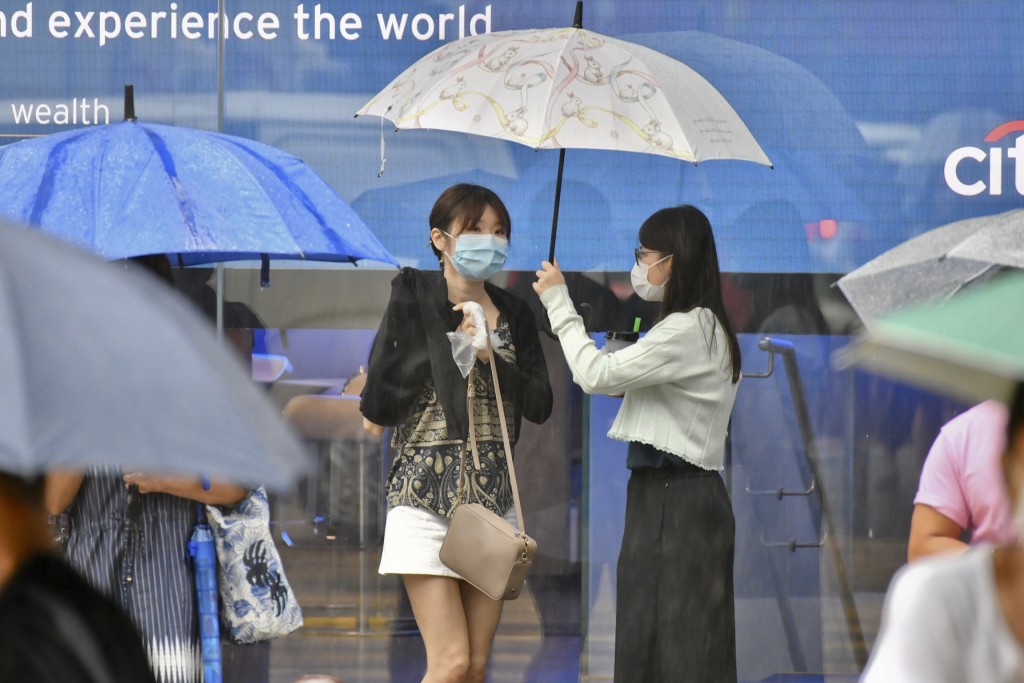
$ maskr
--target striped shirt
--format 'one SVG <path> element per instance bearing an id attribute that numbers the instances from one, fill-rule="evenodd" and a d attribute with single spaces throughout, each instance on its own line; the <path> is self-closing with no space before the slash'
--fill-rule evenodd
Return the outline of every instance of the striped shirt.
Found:
<path id="1" fill-rule="evenodd" d="M 66 558 L 97 590 L 110 597 L 125 610 L 141 633 L 157 680 L 161 683 L 200 683 L 202 676 L 196 609 L 196 590 L 187 545 L 196 521 L 196 502 L 165 494 L 130 494 L 117 469 L 91 470 L 84 480 L 75 500 L 68 510 L 70 529 Z"/>

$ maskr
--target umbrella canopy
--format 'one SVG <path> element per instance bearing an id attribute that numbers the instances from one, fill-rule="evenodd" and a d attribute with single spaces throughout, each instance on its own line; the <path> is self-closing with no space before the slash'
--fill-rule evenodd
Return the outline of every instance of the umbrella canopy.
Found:
<path id="1" fill-rule="evenodd" d="M 549 258 L 553 256 L 564 151 L 567 147 L 638 152 L 665 156 L 694 163 L 715 159 L 739 159 L 770 166 L 771 162 L 730 104 L 710 83 L 688 66 L 652 49 L 581 29 L 581 3 L 577 3 L 577 19 L 573 28 L 505 31 L 462 38 L 433 51 L 405 70 L 356 113 L 377 115 L 393 121 L 398 128 L 430 128 L 457 131 L 510 140 L 538 149 L 561 149 Z"/>
<path id="2" fill-rule="evenodd" d="M 838 285 L 866 326 L 871 327 L 879 317 L 902 308 L 934 299 L 949 297 L 974 282 L 987 278 L 1003 267 L 1024 268 L 1024 209 L 1016 209 L 1005 213 L 962 220 L 921 234 L 884 253 L 838 280 Z"/>
<path id="3" fill-rule="evenodd" d="M 285 258 L 349 262 L 366 259 L 398 264 L 345 201 L 302 161 L 276 148 L 243 138 L 195 129 L 127 120 L 30 139 L 0 148 L 0 214 L 43 229 L 110 259 L 162 253 L 190 255 L 184 260 L 191 264 L 240 259 L 258 259 L 262 255 Z"/>
<path id="4" fill-rule="evenodd" d="M 106 464 L 157 472 L 198 473 L 282 490 L 310 467 L 309 456 L 264 394 L 253 384 L 238 357 L 217 341 L 208 324 L 188 302 L 154 277 L 111 264 L 44 234 L 0 221 L 0 386 L 0 469 L 20 475 Z"/>
<path id="5" fill-rule="evenodd" d="M 774 173 L 766 174 L 751 164 L 717 164 L 687 170 L 684 183 L 697 204 L 712 211 L 715 204 L 725 205 L 725 215 L 734 217 L 755 206 L 763 238 L 755 241 L 805 240 L 804 225 L 826 220 L 838 222 L 837 232 L 827 240 L 818 239 L 816 247 L 835 249 L 835 242 L 841 242 L 852 251 L 868 227 L 877 225 L 884 212 L 876 186 L 891 185 L 891 177 L 879 172 L 881 164 L 866 142 L 853 116 L 823 81 L 800 64 L 758 46 L 699 31 L 665 31 L 625 37 L 689 65 L 716 87 L 735 109 L 774 163 Z M 780 218 L 794 211 L 800 215 L 800 225 L 786 224 Z M 765 208 L 771 206 L 792 208 L 773 217 Z M 710 188 L 710 201 L 700 196 L 705 187 Z M 844 271 L 862 263 L 863 259 L 848 264 Z"/>
<path id="6" fill-rule="evenodd" d="M 859 155 L 868 158 L 871 153 L 852 115 L 825 83 L 813 73 L 796 62 L 754 45 L 699 31 L 668 31 L 637 34 L 626 38 L 684 63 L 701 74 L 720 92 L 739 113 L 762 147 L 771 152 L 777 167 L 781 165 L 774 157 L 775 150 L 787 150 L 793 153 L 818 153 L 823 157 Z M 819 125 L 823 119 L 830 123 L 827 127 Z"/>
<path id="7" fill-rule="evenodd" d="M 742 159 L 770 166 L 769 160 L 727 100 L 706 80 L 687 65 L 643 46 L 574 27 L 553 29 L 504 31 L 466 37 L 437 49 L 410 66 L 357 113 L 386 117 L 400 128 L 430 128 L 471 133 L 514 141 L 538 149 L 587 148 L 658 154 L 693 162 L 715 159 Z"/>
<path id="8" fill-rule="evenodd" d="M 927 304 L 898 312 L 881 319 L 867 332 L 837 354 L 836 364 L 841 367 L 857 366 L 965 400 L 978 401 L 992 398 L 1007 402 L 1012 398 L 1015 382 L 1024 382 L 1024 273 L 1005 274 L 943 302 Z"/>
<path id="9" fill-rule="evenodd" d="M 877 240 L 868 238 L 872 231 L 891 233 L 889 202 L 879 201 L 880 187 L 891 187 L 892 180 L 865 141 L 851 114 L 825 83 L 796 62 L 753 45 L 698 31 L 672 31 L 622 36 L 626 40 L 653 49 L 692 67 L 725 96 L 774 164 L 774 171 L 752 163 L 683 164 L 662 155 L 618 160 L 614 153 L 600 150 L 581 151 L 565 169 L 561 211 L 570 208 L 573 245 L 558 256 L 565 269 L 628 269 L 637 234 L 626 226 L 639 226 L 653 207 L 687 203 L 699 206 L 714 225 L 724 270 L 764 270 L 848 272 L 879 252 L 868 250 Z M 519 224 L 543 222 L 555 189 L 555 176 L 544 170 L 550 159 L 519 146 L 508 145 L 517 170 L 514 180 L 490 165 L 473 177 L 498 192 Z M 374 215 L 376 229 L 401 236 L 410 205 L 429 206 L 447 186 L 465 179 L 464 175 L 449 174 L 402 184 L 391 183 L 361 193 L 352 203 L 364 216 Z M 532 270 L 547 254 L 547 244 L 514 237 L 509 259 L 512 267 Z M 419 237 L 412 237 L 402 256 L 423 253 Z M 829 120 L 827 129 L 808 122 Z"/>

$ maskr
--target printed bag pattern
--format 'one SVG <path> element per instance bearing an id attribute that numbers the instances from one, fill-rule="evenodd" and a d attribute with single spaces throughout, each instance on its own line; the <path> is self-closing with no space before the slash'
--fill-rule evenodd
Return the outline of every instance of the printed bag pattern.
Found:
<path id="1" fill-rule="evenodd" d="M 213 533 L 218 561 L 218 584 L 221 601 L 221 622 L 230 640 L 236 643 L 248 644 L 283 636 L 301 627 L 303 622 L 301 609 L 285 576 L 281 561 L 271 535 L 269 523 L 269 506 L 265 489 L 258 486 L 237 506 L 226 513 L 216 506 L 207 506 L 207 518 Z"/>

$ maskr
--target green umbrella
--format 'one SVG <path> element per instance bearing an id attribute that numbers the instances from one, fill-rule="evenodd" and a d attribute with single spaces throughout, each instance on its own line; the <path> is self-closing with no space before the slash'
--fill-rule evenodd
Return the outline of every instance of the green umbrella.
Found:
<path id="1" fill-rule="evenodd" d="M 1024 273 L 1014 272 L 1005 274 L 941 303 L 907 309 L 880 319 L 877 326 L 837 353 L 835 363 L 840 368 L 856 366 L 935 391 L 971 401 L 993 398 L 1006 402 L 1011 400 L 1015 383 L 1024 381 Z"/>

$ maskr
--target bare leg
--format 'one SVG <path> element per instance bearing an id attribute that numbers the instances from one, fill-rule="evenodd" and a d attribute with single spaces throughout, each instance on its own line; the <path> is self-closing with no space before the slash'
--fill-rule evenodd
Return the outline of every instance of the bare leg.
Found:
<path id="1" fill-rule="evenodd" d="M 468 629 L 470 661 L 466 683 L 483 683 L 486 676 L 492 643 L 501 617 L 503 602 L 499 600 L 493 600 L 466 582 L 459 582 L 462 601 Z"/>
<path id="2" fill-rule="evenodd" d="M 423 638 L 427 659 L 427 669 L 422 683 L 464 683 L 470 664 L 470 641 L 467 619 L 460 592 L 460 581 L 447 577 L 420 575 L 403 575 L 403 579 L 417 625 Z"/>

